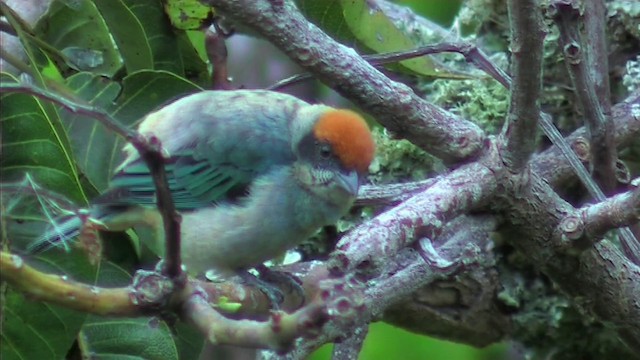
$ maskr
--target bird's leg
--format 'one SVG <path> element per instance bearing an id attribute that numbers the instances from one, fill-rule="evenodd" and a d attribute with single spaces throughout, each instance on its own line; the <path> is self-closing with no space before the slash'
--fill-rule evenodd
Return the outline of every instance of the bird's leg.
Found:
<path id="1" fill-rule="evenodd" d="M 256 266 L 255 268 L 259 273 L 262 280 L 271 284 L 283 284 L 285 285 L 294 292 L 298 294 L 300 299 L 302 299 L 300 306 L 304 305 L 305 299 L 305 292 L 299 280 L 294 276 L 286 272 L 274 270 L 268 267 L 263 264 Z"/>

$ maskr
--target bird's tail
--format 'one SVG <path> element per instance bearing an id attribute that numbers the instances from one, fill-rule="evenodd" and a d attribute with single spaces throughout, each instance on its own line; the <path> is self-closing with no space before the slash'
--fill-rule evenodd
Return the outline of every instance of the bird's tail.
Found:
<path id="1" fill-rule="evenodd" d="M 39 253 L 57 247 L 63 247 L 68 250 L 69 243 L 80 234 L 80 233 L 85 221 L 79 215 L 75 214 L 73 215 L 68 215 L 58 218 L 51 222 L 42 235 L 27 247 L 27 251 L 30 253 Z"/>

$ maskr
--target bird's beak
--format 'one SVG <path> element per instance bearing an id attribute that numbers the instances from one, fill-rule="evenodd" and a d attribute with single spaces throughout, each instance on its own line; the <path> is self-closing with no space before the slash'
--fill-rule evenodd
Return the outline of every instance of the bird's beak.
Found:
<path id="1" fill-rule="evenodd" d="M 358 192 L 359 186 L 359 177 L 357 171 L 351 171 L 347 172 L 340 172 L 337 183 L 343 190 L 354 197 L 356 197 Z"/>

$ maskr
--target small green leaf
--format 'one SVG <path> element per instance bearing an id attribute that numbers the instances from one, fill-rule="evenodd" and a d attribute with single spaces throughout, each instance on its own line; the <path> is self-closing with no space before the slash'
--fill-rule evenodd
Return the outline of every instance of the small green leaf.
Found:
<path id="1" fill-rule="evenodd" d="M 215 306 L 224 312 L 229 313 L 236 313 L 241 309 L 242 305 L 241 303 L 231 302 L 227 297 L 221 296 Z"/>
<path id="2" fill-rule="evenodd" d="M 173 26 L 182 30 L 196 30 L 208 27 L 211 23 L 214 13 L 213 8 L 199 0 L 164 0 L 164 8 Z"/>

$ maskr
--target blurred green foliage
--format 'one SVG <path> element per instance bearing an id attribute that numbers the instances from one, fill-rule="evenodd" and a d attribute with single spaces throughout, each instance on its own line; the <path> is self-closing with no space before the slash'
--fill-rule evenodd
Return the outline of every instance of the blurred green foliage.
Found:
<path id="1" fill-rule="evenodd" d="M 438 23 L 444 26 L 448 26 L 451 25 L 461 6 L 462 0 L 396 0 L 395 2 L 411 8 L 414 12 Z"/>
<path id="2" fill-rule="evenodd" d="M 436 339 L 412 333 L 402 329 L 383 323 L 375 323 L 370 326 L 359 360 L 408 359 L 451 360 L 494 360 L 505 359 L 505 352 L 504 345 L 494 345 L 483 349 L 479 349 L 466 345 Z M 309 360 L 322 360 L 331 358 L 332 345 L 325 345 L 311 356 Z"/>

